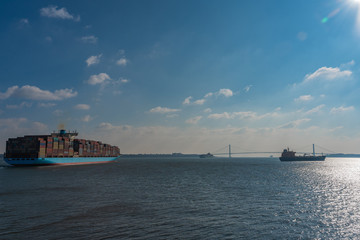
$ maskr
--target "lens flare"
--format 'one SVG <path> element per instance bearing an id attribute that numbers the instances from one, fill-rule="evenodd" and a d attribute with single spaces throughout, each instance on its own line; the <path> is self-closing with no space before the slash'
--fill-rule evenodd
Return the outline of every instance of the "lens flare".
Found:
<path id="1" fill-rule="evenodd" d="M 338 8 L 329 13 L 327 17 L 325 17 L 320 21 L 323 23 L 325 23 L 329 21 L 329 19 L 333 18 L 335 16 L 340 12 L 340 8 Z"/>

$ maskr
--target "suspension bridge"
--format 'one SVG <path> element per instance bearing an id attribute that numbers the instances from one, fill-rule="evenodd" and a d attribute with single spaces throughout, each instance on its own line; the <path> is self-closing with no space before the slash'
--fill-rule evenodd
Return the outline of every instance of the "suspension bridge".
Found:
<path id="1" fill-rule="evenodd" d="M 271 152 L 273 151 L 254 151 L 250 150 L 238 151 L 239 150 L 233 151 L 234 148 L 232 148 L 231 144 L 229 144 L 213 152 L 208 153 L 214 156 L 227 156 L 230 158 L 235 155 L 262 155 L 266 154 L 271 156 L 274 154 L 281 154 L 282 152 L 277 151 Z M 309 149 L 310 145 L 299 148 L 293 149 L 299 154 L 307 154 L 309 155 L 315 153 L 315 146 L 313 143 L 312 147 L 313 147 L 312 152 L 310 151 L 306 151 L 305 153 L 304 149 Z M 318 149 L 325 150 L 325 153 L 324 151 L 318 154 L 327 155 L 332 154 L 336 154 L 336 152 L 330 150 L 325 148 L 318 145 L 316 145 L 317 150 Z"/>

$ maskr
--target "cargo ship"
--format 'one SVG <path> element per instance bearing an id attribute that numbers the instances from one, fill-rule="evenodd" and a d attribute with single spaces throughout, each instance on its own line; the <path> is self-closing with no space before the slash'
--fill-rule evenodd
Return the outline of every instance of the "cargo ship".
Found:
<path id="1" fill-rule="evenodd" d="M 120 150 L 117 146 L 113 146 L 97 141 L 81 139 L 77 139 L 78 134 L 76 131 L 72 132 L 66 132 L 64 129 L 49 135 L 27 135 L 23 137 L 9 138 L 6 143 L 6 151 L 4 154 L 4 159 L 6 163 L 15 166 L 31 166 L 54 165 L 70 165 L 89 164 L 110 162 L 116 160 L 120 155 Z"/>
<path id="2" fill-rule="evenodd" d="M 201 158 L 212 158 L 215 156 L 213 154 L 209 153 L 205 154 L 202 154 L 198 156 Z"/>
<path id="3" fill-rule="evenodd" d="M 303 156 L 296 156 L 295 154 L 296 152 L 289 150 L 289 148 L 283 150 L 281 157 L 279 158 L 281 162 L 282 161 L 324 161 L 326 157 L 327 156 L 322 155 L 320 156 L 316 156 L 315 151 L 315 147 L 313 143 L 313 155 L 308 155 L 304 154 Z"/>

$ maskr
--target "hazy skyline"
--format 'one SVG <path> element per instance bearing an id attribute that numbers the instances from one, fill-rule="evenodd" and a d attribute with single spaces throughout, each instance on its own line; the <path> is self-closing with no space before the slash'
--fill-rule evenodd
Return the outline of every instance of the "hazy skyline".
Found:
<path id="1" fill-rule="evenodd" d="M 360 87 L 359 76 L 360 30 L 359 1 L 351 0 L 311 1 L 174 1 L 163 1 L 7 1 L 1 3 L 0 42 L 2 56 L 0 67 L 1 80 L 0 91 L 0 151 L 4 152 L 6 139 L 27 134 L 46 134 L 57 129 L 59 124 L 64 124 L 66 129 L 79 131 L 81 138 L 94 139 L 119 146 L 122 153 L 208 153 L 231 143 L 234 151 L 280 151 L 285 147 L 300 148 L 314 143 L 337 152 L 360 153 Z"/>

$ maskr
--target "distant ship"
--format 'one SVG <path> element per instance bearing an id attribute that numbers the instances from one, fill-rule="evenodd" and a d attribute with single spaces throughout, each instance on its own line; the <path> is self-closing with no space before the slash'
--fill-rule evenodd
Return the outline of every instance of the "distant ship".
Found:
<path id="1" fill-rule="evenodd" d="M 313 143 L 313 155 L 305 155 L 305 154 L 302 156 L 296 156 L 294 151 L 290 151 L 289 148 L 283 150 L 281 157 L 279 158 L 281 162 L 282 161 L 324 161 L 326 157 L 325 155 L 317 156 L 315 154 L 315 148 Z"/>
<path id="2" fill-rule="evenodd" d="M 208 154 L 202 154 L 198 156 L 201 158 L 211 158 L 215 156 L 210 153 L 206 153 Z"/>
<path id="3" fill-rule="evenodd" d="M 114 161 L 116 159 L 120 156 L 120 149 L 116 146 L 112 146 L 98 141 L 81 139 L 74 138 L 79 134 L 76 132 L 67 133 L 65 130 L 61 130 L 57 133 L 53 133 L 50 135 L 32 135 L 14 138 L 9 138 L 6 143 L 6 151 L 4 155 L 4 159 L 8 164 L 16 166 L 31 166 L 54 165 L 68 165 L 83 164 L 102 163 Z"/>

